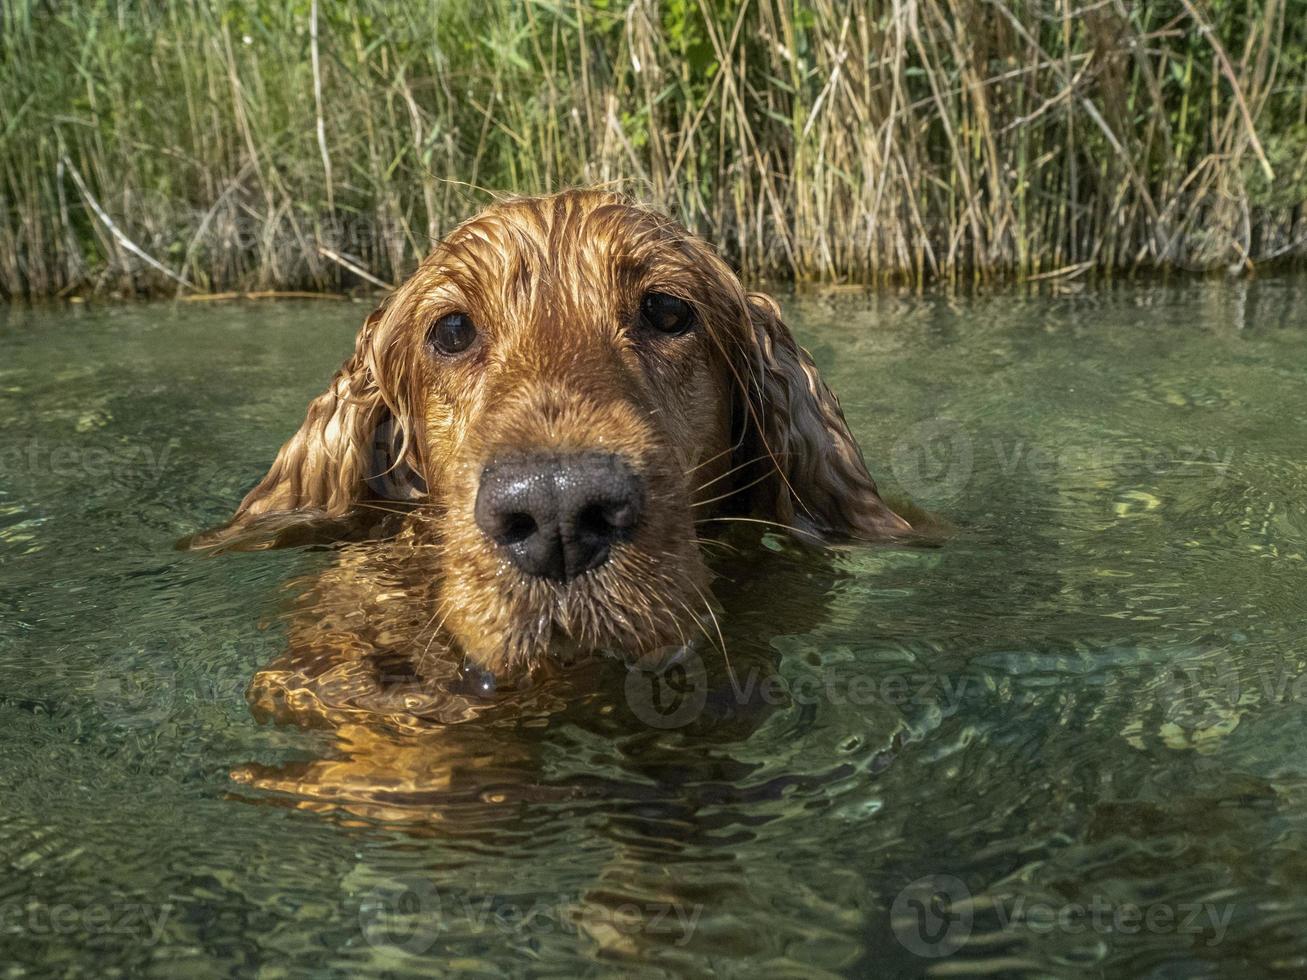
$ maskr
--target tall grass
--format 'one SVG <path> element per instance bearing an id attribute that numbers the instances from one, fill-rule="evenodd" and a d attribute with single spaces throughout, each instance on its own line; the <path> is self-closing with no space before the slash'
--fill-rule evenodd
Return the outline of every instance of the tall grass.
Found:
<path id="1" fill-rule="evenodd" d="M 604 182 L 662 204 L 717 242 L 749 275 L 857 281 L 1063 276 L 1154 267 L 1240 269 L 1307 251 L 1307 0 L 635 0 L 482 0 L 459 2 L 268 0 L 84 0 L 80 3 L 0 1 L 0 294 L 346 287 L 401 279 L 440 234 L 498 191 L 533 191 Z"/>

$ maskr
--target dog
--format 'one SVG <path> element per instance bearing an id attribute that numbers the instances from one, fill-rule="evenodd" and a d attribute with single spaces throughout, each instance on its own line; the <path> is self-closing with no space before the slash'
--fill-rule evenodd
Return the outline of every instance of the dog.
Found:
<path id="1" fill-rule="evenodd" d="M 192 539 L 192 546 L 214 549 L 263 547 L 388 530 L 428 571 L 404 588 L 421 593 L 413 623 L 490 677 L 512 677 L 570 651 L 606 651 L 638 666 L 654 663 L 713 631 L 711 584 L 703 545 L 730 522 L 759 522 L 809 542 L 904 540 L 914 527 L 883 500 L 833 394 L 788 329 L 773 298 L 747 290 L 710 245 L 664 215 L 611 191 L 573 190 L 501 201 L 454 229 L 364 324 L 351 354 L 227 525 Z M 368 578 L 347 565 L 333 573 L 354 598 L 374 599 L 393 588 L 393 577 Z M 318 623 L 311 647 L 321 652 L 331 629 Z"/>

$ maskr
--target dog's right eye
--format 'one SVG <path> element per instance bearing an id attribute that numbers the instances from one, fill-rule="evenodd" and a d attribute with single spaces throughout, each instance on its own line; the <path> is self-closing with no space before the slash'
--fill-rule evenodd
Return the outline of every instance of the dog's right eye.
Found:
<path id="1" fill-rule="evenodd" d="M 459 312 L 446 315 L 435 322 L 428 333 L 428 343 L 438 353 L 445 356 L 455 356 L 467 350 L 477 338 L 477 331 L 473 322 L 467 314 Z"/>
<path id="2" fill-rule="evenodd" d="M 642 322 L 651 329 L 663 334 L 678 335 L 688 332 L 695 324 L 694 309 L 687 303 L 678 297 L 658 292 L 649 292 L 642 298 L 640 313 Z"/>

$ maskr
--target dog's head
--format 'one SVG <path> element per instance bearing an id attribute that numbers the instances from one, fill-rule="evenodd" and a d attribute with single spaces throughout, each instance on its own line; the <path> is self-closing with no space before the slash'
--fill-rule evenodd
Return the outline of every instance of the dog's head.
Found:
<path id="1" fill-rule="evenodd" d="M 880 538 L 908 532 L 908 524 L 883 504 L 834 398 L 765 295 L 749 294 L 709 246 L 666 218 L 611 192 L 582 191 L 499 203 L 453 231 L 363 327 L 354 352 L 225 529 L 199 543 L 220 543 L 256 525 L 283 526 L 291 514 L 338 519 L 383 500 L 410 500 L 440 555 L 436 620 L 472 661 L 497 672 L 529 665 L 558 642 L 645 659 L 693 639 L 707 621 L 710 598 L 699 538 L 733 517 L 770 522 L 808 539 Z"/>

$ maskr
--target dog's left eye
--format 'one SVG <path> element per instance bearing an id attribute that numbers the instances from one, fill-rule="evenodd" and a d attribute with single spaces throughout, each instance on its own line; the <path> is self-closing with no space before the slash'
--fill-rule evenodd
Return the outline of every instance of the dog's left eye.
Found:
<path id="1" fill-rule="evenodd" d="M 680 298 L 665 293 L 651 292 L 644 296 L 641 303 L 640 318 L 642 323 L 651 329 L 669 335 L 678 335 L 688 332 L 695 324 L 695 316 L 693 308 Z"/>
<path id="2" fill-rule="evenodd" d="M 430 329 L 428 335 L 428 343 L 439 353 L 446 356 L 454 356 L 467 350 L 477 338 L 477 330 L 472 320 L 467 314 L 459 312 L 446 315 L 437 320 Z"/>

